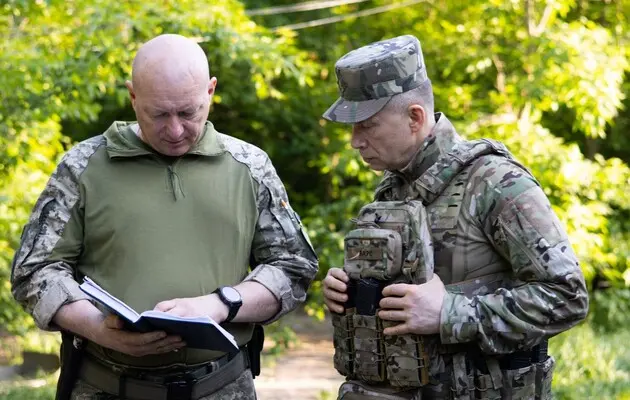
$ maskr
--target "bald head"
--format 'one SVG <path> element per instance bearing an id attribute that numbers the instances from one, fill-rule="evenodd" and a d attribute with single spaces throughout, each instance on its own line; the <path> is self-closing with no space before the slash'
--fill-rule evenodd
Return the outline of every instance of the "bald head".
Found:
<path id="1" fill-rule="evenodd" d="M 141 92 L 146 89 L 152 89 L 157 85 L 165 85 L 186 86 L 199 85 L 206 88 L 210 78 L 207 58 L 203 50 L 196 42 L 183 36 L 172 34 L 164 34 L 151 39 L 140 47 L 133 62 L 132 71 L 132 83 L 136 93 Z"/>
<path id="2" fill-rule="evenodd" d="M 210 78 L 207 57 L 199 45 L 193 41 L 182 36 L 169 34 L 159 36 L 143 44 L 138 51 L 133 63 L 132 80 L 126 82 L 140 129 L 138 133 L 143 140 L 160 153 L 171 156 L 179 156 L 186 153 L 195 146 L 198 140 L 202 137 L 211 102 L 217 83 L 216 77 Z"/>

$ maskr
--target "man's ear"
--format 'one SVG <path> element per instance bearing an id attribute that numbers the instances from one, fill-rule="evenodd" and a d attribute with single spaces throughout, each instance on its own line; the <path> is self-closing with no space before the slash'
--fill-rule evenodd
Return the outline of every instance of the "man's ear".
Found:
<path id="1" fill-rule="evenodd" d="M 132 105 L 132 106 L 135 110 L 136 95 L 134 91 L 132 82 L 128 80 L 125 83 L 129 93 Z"/>
<path id="2" fill-rule="evenodd" d="M 217 83 L 217 79 L 216 77 L 212 77 L 209 82 L 208 87 L 208 93 L 211 97 L 213 95 L 216 89 Z"/>
<path id="3" fill-rule="evenodd" d="M 409 124 L 412 132 L 416 133 L 417 132 L 421 132 L 426 122 L 427 115 L 425 109 L 421 105 L 413 104 L 408 107 Z"/>

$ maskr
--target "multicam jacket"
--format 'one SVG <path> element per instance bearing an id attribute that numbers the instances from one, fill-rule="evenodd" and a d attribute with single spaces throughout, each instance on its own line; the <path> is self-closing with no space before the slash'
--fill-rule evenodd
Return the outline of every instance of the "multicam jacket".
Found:
<path id="1" fill-rule="evenodd" d="M 503 146 L 493 141 L 464 141 L 444 115 L 436 114 L 438 122 L 411 163 L 401 171 L 387 172 L 376 192 L 376 200 L 420 199 L 427 205 L 434 248 L 435 271 L 448 287 L 441 314 L 439 343 L 478 349 L 487 356 L 498 356 L 533 347 L 548 338 L 572 327 L 585 317 L 588 307 L 588 296 L 581 270 L 566 233 L 540 186 L 525 168 L 515 161 Z M 495 151 L 471 161 L 466 166 L 467 157 L 476 145 L 491 145 Z M 438 365 L 431 366 L 434 373 L 447 372 L 444 363 L 453 363 L 435 354 Z M 438 393 L 443 389 L 434 388 L 422 398 L 448 398 Z M 475 287 L 473 293 L 467 293 L 466 287 Z"/>
<path id="2" fill-rule="evenodd" d="M 307 288 L 317 272 L 317 259 L 296 213 L 291 209 L 284 187 L 267 155 L 257 147 L 220 133 L 208 122 L 198 143 L 185 155 L 176 159 L 160 156 L 136 136 L 131 123 L 115 122 L 106 132 L 76 145 L 64 157 L 43 191 L 22 234 L 20 247 L 15 253 L 11 279 L 14 297 L 32 314 L 40 329 L 56 330 L 52 320 L 60 306 L 86 298 L 75 279 L 77 272 L 88 277 L 139 312 L 153 308 L 159 301 L 209 294 L 221 285 L 234 285 L 244 280 L 253 280 L 267 287 L 280 302 L 280 311 L 268 323 L 292 310 L 305 299 Z M 216 352 L 188 349 L 157 356 L 133 357 L 88 345 L 88 350 L 116 362 L 141 366 L 156 366 L 174 363 L 197 363 L 218 357 Z M 241 345 L 250 339 L 252 325 L 231 323 L 224 325 Z"/>

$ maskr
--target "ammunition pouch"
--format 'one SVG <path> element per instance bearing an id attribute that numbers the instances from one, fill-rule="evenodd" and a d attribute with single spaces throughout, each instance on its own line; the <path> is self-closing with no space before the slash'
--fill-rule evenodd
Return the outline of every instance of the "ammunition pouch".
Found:
<path id="1" fill-rule="evenodd" d="M 444 377 L 446 382 L 451 389 L 453 400 L 482 399 L 486 400 L 501 399 L 523 400 L 528 399 L 547 400 L 552 398 L 551 389 L 552 378 L 555 361 L 553 357 L 547 355 L 547 343 L 546 341 L 530 350 L 513 353 L 499 358 L 468 353 L 458 353 L 452 355 L 452 371 Z"/>
<path id="2" fill-rule="evenodd" d="M 428 383 L 428 357 L 425 350 L 422 336 L 411 334 L 392 336 L 383 336 L 383 329 L 392 326 L 396 326 L 394 322 L 381 320 L 377 315 L 360 315 L 355 308 L 346 310 L 344 314 L 333 314 L 332 318 L 333 322 L 335 354 L 333 358 L 335 367 L 339 373 L 351 379 L 357 379 L 363 382 L 375 384 L 387 382 L 393 387 L 419 387 Z"/>
<path id="3" fill-rule="evenodd" d="M 398 282 L 423 283 L 431 279 L 433 272 L 433 255 L 425 208 L 419 200 L 392 202 L 375 202 L 363 207 L 356 220 L 357 228 L 347 234 L 344 241 L 344 270 L 349 275 L 348 298 L 344 313 L 332 315 L 335 348 L 334 365 L 338 372 L 350 379 L 356 379 L 366 383 L 386 383 L 395 387 L 419 387 L 428 383 L 428 356 L 421 336 L 411 334 L 395 336 L 384 336 L 383 329 L 398 324 L 393 322 L 381 320 L 378 316 L 379 304 L 384 286 Z"/>

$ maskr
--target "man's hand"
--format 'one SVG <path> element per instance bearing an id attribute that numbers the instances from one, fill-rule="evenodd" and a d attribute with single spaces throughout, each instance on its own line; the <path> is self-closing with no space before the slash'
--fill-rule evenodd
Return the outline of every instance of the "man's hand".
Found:
<path id="1" fill-rule="evenodd" d="M 181 317 L 195 317 L 208 316 L 218 323 L 222 323 L 227 317 L 229 313 L 228 307 L 220 299 L 216 293 L 208 295 L 191 298 L 178 298 L 161 302 L 156 305 L 154 309 L 160 311 L 173 315 Z"/>
<path id="2" fill-rule="evenodd" d="M 439 333 L 440 314 L 446 291 L 444 285 L 438 275 L 434 274 L 433 278 L 428 282 L 420 285 L 412 284 L 393 284 L 383 288 L 383 297 L 379 304 L 381 309 L 378 314 L 381 319 L 392 321 L 400 321 L 401 324 L 384 329 L 384 335 L 400 335 L 410 333 L 425 335 Z"/>
<path id="3" fill-rule="evenodd" d="M 102 346 L 123 353 L 133 356 L 139 357 L 147 355 L 167 353 L 178 349 L 186 345 L 179 336 L 168 336 L 163 332 L 157 331 L 146 333 L 136 333 L 123 330 L 123 323 L 121 319 L 114 315 L 110 315 L 103 319 L 100 326 L 95 329 L 95 335 L 93 341 Z"/>
<path id="4" fill-rule="evenodd" d="M 119 352 L 138 357 L 153 354 L 159 354 L 172 352 L 186 345 L 178 336 L 167 336 L 164 332 L 158 331 L 143 333 L 130 332 L 123 329 L 123 321 L 114 315 L 106 316 L 88 300 L 80 300 L 64 305 L 58 310 L 53 319 L 54 324 L 65 330 L 79 335 L 99 345 Z"/>
<path id="5" fill-rule="evenodd" d="M 340 313 L 344 313 L 344 308 L 343 304 L 348 300 L 348 295 L 346 294 L 347 288 L 346 284 L 349 279 L 348 275 L 341 268 L 330 268 L 327 273 L 327 275 L 323 281 L 323 292 L 325 304 L 331 312 Z"/>

